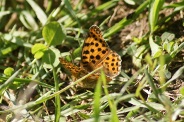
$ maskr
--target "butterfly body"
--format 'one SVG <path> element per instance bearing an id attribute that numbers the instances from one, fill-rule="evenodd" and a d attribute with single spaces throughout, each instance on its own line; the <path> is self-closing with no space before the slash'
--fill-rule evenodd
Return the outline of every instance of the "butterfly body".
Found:
<path id="1" fill-rule="evenodd" d="M 118 75 L 120 75 L 119 74 L 121 70 L 121 57 L 115 52 L 110 49 L 108 45 L 105 41 L 99 28 L 95 25 L 94 25 L 90 27 L 88 36 L 84 42 L 82 50 L 81 63 L 80 62 L 81 66 L 79 67 L 78 67 L 71 63 L 66 61 L 62 58 L 60 58 L 60 62 L 64 65 L 65 68 L 69 70 L 74 78 L 78 79 L 101 66 L 106 76 L 107 81 L 109 81 Z M 81 82 L 82 86 L 83 87 L 87 88 L 91 88 L 95 87 L 97 81 L 99 76 L 99 73 L 97 73 L 91 75 Z"/>

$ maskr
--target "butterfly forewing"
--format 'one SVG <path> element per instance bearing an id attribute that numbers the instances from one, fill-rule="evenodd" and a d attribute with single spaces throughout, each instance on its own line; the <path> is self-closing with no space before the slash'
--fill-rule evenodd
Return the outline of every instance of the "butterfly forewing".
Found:
<path id="1" fill-rule="evenodd" d="M 82 65 L 86 70 L 91 71 L 95 69 L 96 69 L 96 65 L 103 61 L 106 57 L 110 51 L 110 50 L 107 44 L 104 39 L 103 40 L 102 34 L 100 30 L 97 26 L 93 25 L 95 26 L 90 27 L 88 36 L 84 42 L 83 48 L 82 51 L 82 61 L 81 59 Z"/>

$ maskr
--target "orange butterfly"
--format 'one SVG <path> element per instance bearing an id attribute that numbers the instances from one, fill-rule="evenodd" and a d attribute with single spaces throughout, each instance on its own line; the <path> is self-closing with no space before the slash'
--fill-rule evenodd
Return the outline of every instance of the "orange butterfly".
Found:
<path id="1" fill-rule="evenodd" d="M 61 64 L 72 73 L 72 78 L 74 81 L 84 76 L 90 72 L 102 66 L 102 68 L 106 76 L 107 81 L 110 81 L 115 77 L 121 72 L 121 57 L 115 52 L 110 49 L 107 43 L 106 43 L 98 26 L 94 25 L 90 27 L 88 36 L 84 42 L 83 49 L 82 47 L 81 66 L 79 67 L 77 66 L 72 63 L 66 61 L 65 59 L 61 58 L 60 59 Z M 94 88 L 99 77 L 99 73 L 96 73 L 91 75 L 78 84 L 79 85 L 82 87 L 87 88 Z"/>

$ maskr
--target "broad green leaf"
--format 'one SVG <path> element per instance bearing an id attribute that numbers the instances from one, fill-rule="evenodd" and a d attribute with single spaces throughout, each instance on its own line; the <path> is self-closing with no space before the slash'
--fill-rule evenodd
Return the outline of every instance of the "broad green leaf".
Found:
<path id="1" fill-rule="evenodd" d="M 13 68 L 9 67 L 4 70 L 4 74 L 8 76 L 11 76 L 14 70 Z"/>
<path id="2" fill-rule="evenodd" d="M 44 44 L 38 43 L 40 44 L 35 44 L 31 49 L 31 53 L 34 54 L 34 58 L 39 59 L 44 55 L 44 52 L 48 49 Z"/>
<path id="3" fill-rule="evenodd" d="M 44 52 L 42 51 L 37 51 L 34 56 L 34 58 L 39 59 L 44 55 Z"/>
<path id="4" fill-rule="evenodd" d="M 52 68 L 52 64 L 55 68 L 59 63 L 60 51 L 58 49 L 54 48 L 49 48 L 44 54 L 44 56 L 42 58 L 42 62 L 44 63 L 44 67 L 47 68 Z"/>
<path id="5" fill-rule="evenodd" d="M 45 26 L 43 29 L 42 33 L 43 37 L 49 46 L 50 45 L 57 45 L 61 44 L 61 43 L 66 37 L 64 32 L 62 28 L 58 22 L 53 22 L 49 23 L 46 25 Z"/>
<path id="6" fill-rule="evenodd" d="M 47 48 L 44 44 L 38 43 L 39 44 L 35 44 L 31 49 L 31 53 L 34 54 L 39 51 L 46 51 L 47 49 Z"/>

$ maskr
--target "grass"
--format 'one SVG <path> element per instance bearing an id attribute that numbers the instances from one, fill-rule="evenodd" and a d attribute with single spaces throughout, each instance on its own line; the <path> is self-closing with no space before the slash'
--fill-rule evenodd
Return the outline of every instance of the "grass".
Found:
<path id="1" fill-rule="evenodd" d="M 158 122 L 167 121 L 171 122 L 176 121 L 183 121 L 183 108 L 184 104 L 183 102 L 184 88 L 182 84 L 183 80 L 183 49 L 184 51 L 182 14 L 184 6 L 183 2 L 169 2 L 162 0 L 159 1 L 149 0 L 143 2 L 139 1 L 125 1 L 129 3 L 117 0 L 107 1 L 100 1 L 100 3 L 90 2 L 79 0 L 79 2 L 65 0 L 60 3 L 59 1 L 45 1 L 45 3 L 31 0 L 6 2 L 7 0 L 0 1 L 0 31 L 0 70 L 0 119 L 4 121 L 14 121 L 18 120 L 29 121 L 94 121 L 111 121 L 115 122 L 122 121 L 145 121 Z M 70 73 L 60 65 L 59 57 L 64 57 L 68 60 L 77 64 L 80 60 L 82 45 L 89 28 L 92 24 L 97 24 L 101 29 L 110 47 L 120 55 L 122 59 L 122 70 L 119 76 L 107 85 L 105 76 L 102 72 L 95 89 L 87 89 L 76 87 L 77 83 L 94 73 L 94 71 L 79 79 L 74 82 L 72 82 Z M 138 27 L 138 34 L 136 30 Z"/>

